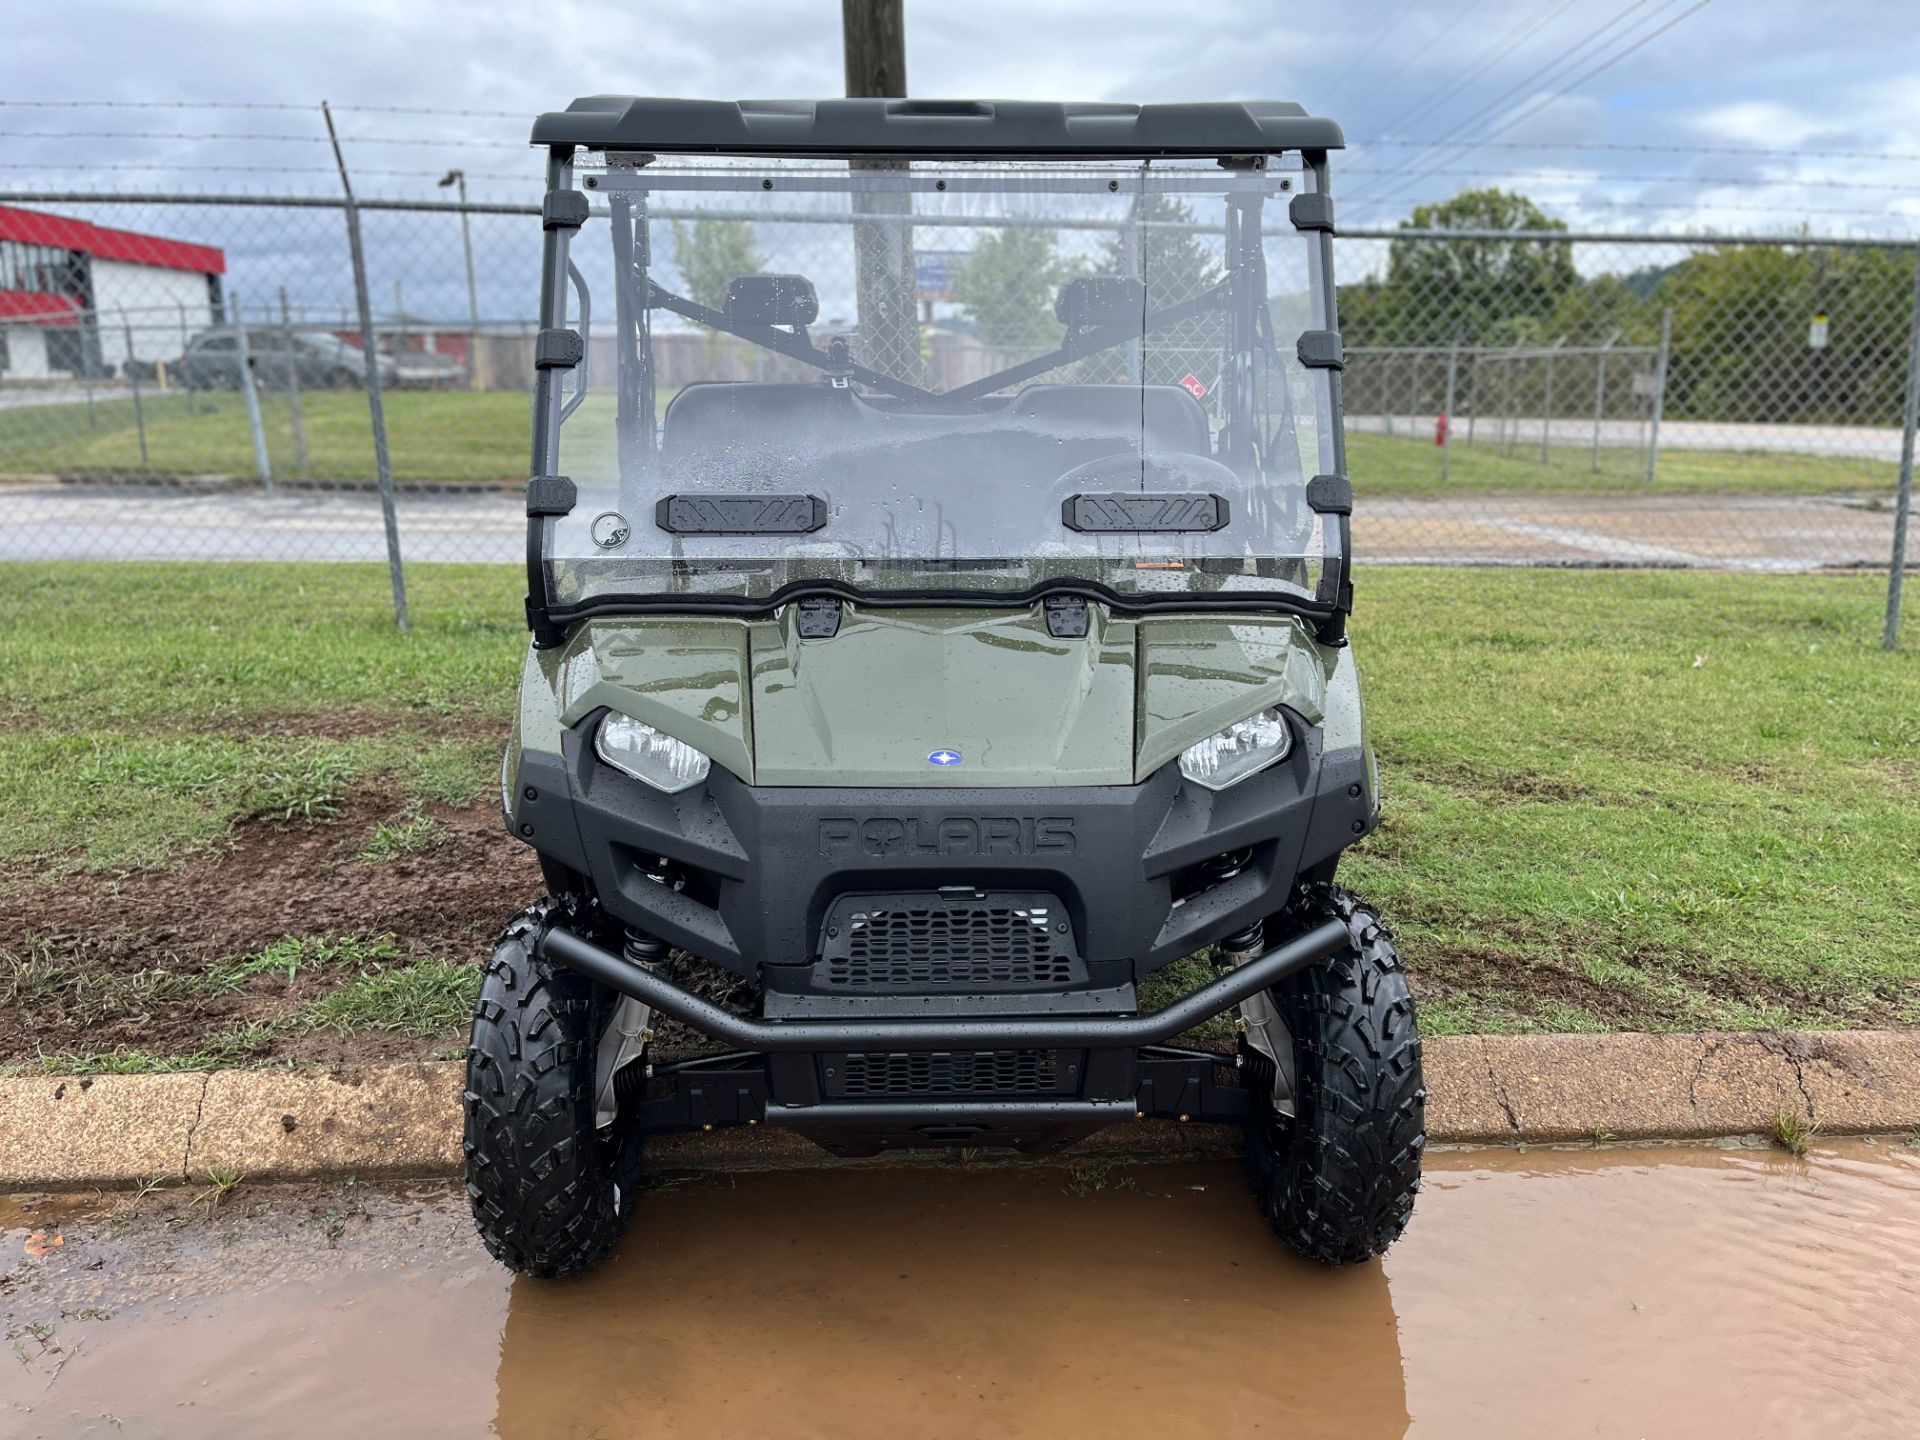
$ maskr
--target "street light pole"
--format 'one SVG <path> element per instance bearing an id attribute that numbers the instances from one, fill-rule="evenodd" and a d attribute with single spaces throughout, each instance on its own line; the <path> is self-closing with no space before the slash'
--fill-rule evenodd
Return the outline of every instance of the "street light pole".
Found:
<path id="1" fill-rule="evenodd" d="M 466 177 L 463 169 L 456 168 L 451 170 L 438 183 L 439 188 L 457 184 L 469 307 L 469 334 L 467 364 L 469 388 L 478 388 L 476 382 L 479 377 L 478 352 L 478 314 L 476 281 L 471 244 Z"/>

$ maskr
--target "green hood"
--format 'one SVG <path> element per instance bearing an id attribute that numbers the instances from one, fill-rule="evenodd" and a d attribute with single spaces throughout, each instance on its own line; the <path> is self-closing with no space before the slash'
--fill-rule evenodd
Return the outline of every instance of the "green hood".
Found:
<path id="1" fill-rule="evenodd" d="M 845 606 L 836 636 L 803 640 L 795 632 L 796 606 L 771 619 L 622 617 L 588 622 L 562 650 L 535 653 L 567 726 L 604 704 L 700 748 L 739 777 L 761 785 L 926 786 L 1036 786 L 1123 784 L 1143 779 L 1192 743 L 1266 706 L 1285 703 L 1315 725 L 1322 720 L 1333 659 L 1291 618 L 1189 615 L 1118 617 L 1091 605 L 1086 638 L 1053 639 L 1038 607 L 1025 610 L 917 610 Z M 930 763 L 935 753 L 958 755 L 957 763 Z"/>

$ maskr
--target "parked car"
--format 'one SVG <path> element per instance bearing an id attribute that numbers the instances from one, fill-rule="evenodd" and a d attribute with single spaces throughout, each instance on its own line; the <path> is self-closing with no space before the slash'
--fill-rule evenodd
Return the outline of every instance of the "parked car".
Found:
<path id="1" fill-rule="evenodd" d="M 303 388 L 353 388 L 364 384 L 364 360 L 360 349 L 324 331 L 289 331 L 283 328 L 248 326 L 245 335 L 247 355 L 257 385 L 268 390 L 286 390 L 293 375 Z M 202 331 L 191 339 L 183 355 L 168 366 L 170 373 L 189 390 L 233 390 L 240 387 L 240 330 L 227 324 Z M 462 368 L 448 357 L 410 350 L 398 356 L 383 352 L 378 360 L 380 381 L 384 387 L 443 388 L 459 383 L 464 377 Z"/>
<path id="2" fill-rule="evenodd" d="M 451 357 L 433 352 L 402 348 L 383 353 L 381 375 L 383 384 L 406 388 L 452 388 L 464 384 L 466 369 Z"/>

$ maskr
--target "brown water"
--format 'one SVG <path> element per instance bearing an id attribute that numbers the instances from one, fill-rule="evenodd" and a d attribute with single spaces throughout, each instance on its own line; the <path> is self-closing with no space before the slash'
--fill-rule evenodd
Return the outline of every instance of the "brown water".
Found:
<path id="1" fill-rule="evenodd" d="M 1384 1263 L 1332 1273 L 1294 1260 L 1268 1238 L 1231 1164 L 1161 1165 L 1081 1178 L 1042 1166 L 856 1170 L 708 1179 L 645 1196 L 635 1235 L 610 1267 L 578 1283 L 513 1282 L 478 1251 L 455 1190 L 239 1189 L 215 1211 L 159 1196 L 0 1212 L 0 1303 L 15 1358 L 0 1357 L 0 1435 L 677 1437 L 1042 1436 L 1908 1436 L 1920 1434 L 1920 1150 L 1847 1141 L 1798 1162 L 1776 1152 L 1703 1148 L 1436 1152 L 1410 1233 Z M 57 1251 L 26 1257 L 29 1231 L 63 1236 Z"/>

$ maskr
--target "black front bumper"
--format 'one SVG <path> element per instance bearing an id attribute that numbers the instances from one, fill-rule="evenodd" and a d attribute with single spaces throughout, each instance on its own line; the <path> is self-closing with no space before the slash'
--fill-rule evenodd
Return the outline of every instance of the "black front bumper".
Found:
<path id="1" fill-rule="evenodd" d="M 841 1154 L 920 1145 L 1008 1145 L 1029 1150 L 1061 1147 L 1114 1120 L 1155 1117 L 1231 1121 L 1247 1114 L 1248 1094 L 1219 1073 L 1234 1068 L 1234 1057 L 1170 1049 L 1162 1042 L 1334 953 L 1351 941 L 1345 924 L 1330 919 L 1222 975 L 1211 984 L 1152 1014 L 1090 1014 L 1025 1017 L 877 1018 L 862 1020 L 762 1020 L 729 1011 L 563 927 L 550 927 L 535 942 L 540 954 L 738 1050 L 641 1073 L 623 1098 L 623 1126 L 646 1134 L 762 1123 L 792 1127 Z M 1043 1092 L 1007 1098 L 976 1090 L 982 1067 L 994 1083 Z M 856 1061 L 862 1071 L 885 1072 L 879 1084 L 848 1085 Z"/>

